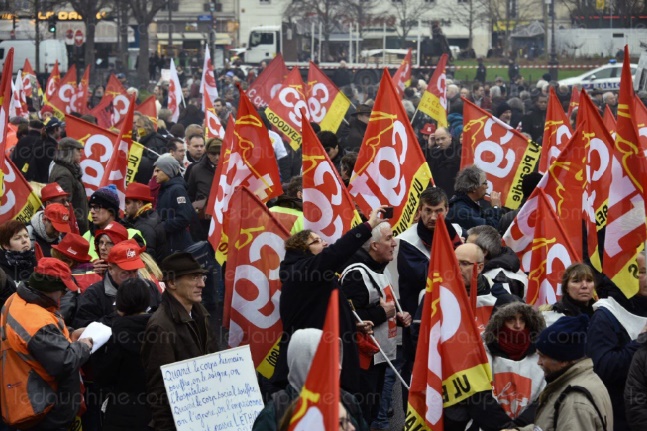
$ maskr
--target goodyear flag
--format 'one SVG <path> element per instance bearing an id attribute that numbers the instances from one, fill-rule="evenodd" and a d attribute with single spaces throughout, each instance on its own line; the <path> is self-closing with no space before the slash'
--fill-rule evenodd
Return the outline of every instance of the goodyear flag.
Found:
<path id="1" fill-rule="evenodd" d="M 135 102 L 135 95 L 130 95 L 129 107 L 123 127 L 120 132 L 117 141 L 114 146 L 113 155 L 108 162 L 99 186 L 104 187 L 113 184 L 116 186 L 120 201 L 120 209 L 125 210 L 125 191 L 127 183 L 126 179 L 128 167 L 128 156 L 133 143 L 132 139 L 133 117 Z"/>
<path id="2" fill-rule="evenodd" d="M 266 68 L 259 75 L 250 86 L 247 91 L 247 95 L 254 106 L 258 109 L 265 109 L 269 103 L 277 94 L 282 89 L 282 84 L 289 72 L 281 54 L 279 53 L 272 60 Z"/>
<path id="3" fill-rule="evenodd" d="M 207 107 L 206 102 L 206 98 L 210 101 L 212 105 L 214 100 L 218 98 L 218 91 L 215 78 L 213 65 L 211 59 L 209 45 L 205 44 L 205 51 L 203 69 L 200 88 L 200 92 L 203 96 L 202 110 L 206 112 Z"/>
<path id="4" fill-rule="evenodd" d="M 77 140 L 84 145 L 81 162 L 80 164 L 82 173 L 81 180 L 83 183 L 88 197 L 98 189 L 105 172 L 105 169 L 112 157 L 116 145 L 118 141 L 118 134 L 76 117 L 68 115 L 65 118 L 67 136 Z"/>
<path id="5" fill-rule="evenodd" d="M 167 104 L 168 108 L 173 113 L 171 118 L 173 122 L 177 122 L 179 118 L 180 112 L 180 103 L 183 99 L 182 89 L 177 71 L 175 65 L 174 59 L 171 59 L 170 64 L 170 76 L 168 92 L 168 100 Z"/>
<path id="6" fill-rule="evenodd" d="M 618 105 L 618 118 L 611 178 L 608 190 L 608 205 L 606 229 L 603 251 L 603 272 L 630 298 L 638 292 L 638 280 L 634 273 L 634 263 L 647 238 L 647 228 L 645 222 L 645 195 L 646 163 L 644 151 L 640 146 L 636 124 L 636 113 L 628 46 L 625 44 L 624 53 L 625 57 L 622 71 Z"/>
<path id="7" fill-rule="evenodd" d="M 305 121 L 310 121 L 306 93 L 306 89 L 301 77 L 299 69 L 295 67 L 288 75 L 283 83 L 283 85 L 275 97 L 270 101 L 268 106 L 265 111 L 268 119 L 288 140 L 292 148 L 296 151 L 301 147 L 302 114 L 305 113 Z"/>
<path id="8" fill-rule="evenodd" d="M 61 79 L 59 68 L 58 60 L 55 60 L 54 66 L 47 81 L 46 86 L 44 97 L 46 101 L 53 97 L 57 90 Z"/>
<path id="9" fill-rule="evenodd" d="M 528 286 L 526 302 L 536 306 L 555 303 L 561 298 L 562 294 L 561 278 L 564 271 L 570 265 L 581 261 L 581 255 L 577 252 L 559 218 L 553 209 L 552 197 L 547 195 L 541 187 L 537 187 L 519 212 L 504 238 L 508 246 L 516 252 L 522 262 L 522 270 L 529 273 Z M 523 236 L 516 235 L 522 231 Z"/>
<path id="10" fill-rule="evenodd" d="M 404 59 L 392 78 L 397 90 L 400 99 L 403 97 L 405 88 L 410 85 L 411 79 L 412 50 L 410 47 Z"/>
<path id="11" fill-rule="evenodd" d="M 316 431 L 336 430 L 341 428 L 339 419 L 340 383 L 339 365 L 340 361 L 340 354 L 339 305 L 338 300 L 339 290 L 335 289 L 331 292 L 321 337 L 308 372 L 306 379 L 290 421 L 288 431 L 297 431 L 301 430 Z"/>
<path id="12" fill-rule="evenodd" d="M 413 369 L 404 430 L 443 430 L 443 408 L 457 404 L 478 392 L 492 390 L 491 382 L 492 378 L 489 363 L 476 324 L 473 313 L 443 217 L 439 217 L 432 247 L 423 307 L 419 339 Z"/>
<path id="13" fill-rule="evenodd" d="M 394 235 L 400 234 L 410 226 L 417 210 L 420 195 L 430 182 L 431 176 L 430 170 L 387 69 L 385 68 L 375 103 L 350 181 L 349 192 L 354 198 L 361 211 L 368 215 L 373 208 L 385 205 L 394 207 L 394 216 L 392 220 Z"/>
<path id="14" fill-rule="evenodd" d="M 281 338 L 282 326 L 279 311 L 281 283 L 279 276 L 279 266 L 285 255 L 284 242 L 290 235 L 280 222 L 273 217 L 264 203 L 246 187 L 238 187 L 232 196 L 228 227 L 229 239 L 231 244 L 225 278 L 226 292 L 223 326 L 229 327 L 229 347 L 235 347 L 249 343 L 254 364 L 258 371 L 268 379 L 272 376 L 278 353 L 278 342 Z"/>
<path id="15" fill-rule="evenodd" d="M 605 109 L 603 117 L 603 124 L 605 128 L 609 133 L 613 140 L 615 141 L 616 138 L 617 124 L 616 120 L 608 105 L 609 104 L 605 105 Z M 639 118 L 638 113 L 636 118 Z"/>
<path id="16" fill-rule="evenodd" d="M 602 271 L 601 254 L 600 248 L 602 245 L 599 240 L 607 223 L 607 218 L 609 191 L 609 186 L 612 180 L 613 140 L 604 126 L 598 110 L 584 90 L 581 95 L 577 121 L 578 127 L 580 123 L 584 122 L 582 133 L 587 139 L 587 144 L 585 148 L 585 152 L 587 159 L 587 168 L 585 172 L 585 188 L 582 200 L 582 210 L 586 228 L 587 254 L 591 263 L 598 271 Z"/>
<path id="17" fill-rule="evenodd" d="M 9 158 L 4 158 L 2 169 L 3 175 L 2 192 L 2 196 L 0 200 L 0 224 L 13 219 L 18 220 L 25 224 L 30 223 L 32 216 L 41 209 L 41 203 L 38 197 L 24 177 Z"/>
<path id="18" fill-rule="evenodd" d="M 307 88 L 307 100 L 311 121 L 319 124 L 322 130 L 336 132 L 344 118 L 351 104 L 349 100 L 325 74 L 311 61 L 309 66 Z"/>
<path id="19" fill-rule="evenodd" d="M 60 82 L 58 87 L 52 96 L 47 98 L 47 104 L 51 106 L 54 111 L 54 115 L 62 121 L 65 115 L 70 113 L 75 110 L 75 104 L 77 88 L 77 77 L 76 66 L 72 65 Z"/>
<path id="20" fill-rule="evenodd" d="M 486 173 L 488 184 L 488 193 L 495 191 L 501 191 L 501 200 L 504 206 L 511 209 L 517 209 L 523 198 L 521 185 L 524 176 L 534 171 L 540 156 L 540 147 L 512 128 L 464 98 L 464 118 L 463 141 L 461 164 L 462 169 L 472 164 L 476 165 Z"/>
<path id="21" fill-rule="evenodd" d="M 207 140 L 214 137 L 224 138 L 225 134 L 225 131 L 216 112 L 211 99 L 209 95 L 206 85 L 203 91 L 203 103 L 205 115 L 205 135 Z"/>
<path id="22" fill-rule="evenodd" d="M 560 152 L 572 136 L 572 131 L 566 115 L 553 87 L 550 87 L 549 98 L 544 129 L 539 167 L 539 172 L 543 174 L 547 171 L 552 161 L 556 159 Z"/>
<path id="23" fill-rule="evenodd" d="M 447 108 L 446 85 L 446 66 L 448 55 L 444 53 L 440 58 L 427 88 L 423 93 L 418 106 L 419 110 L 433 119 L 437 122 L 439 127 L 447 127 Z"/>
<path id="24" fill-rule="evenodd" d="M 239 91 L 241 95 L 239 106 L 238 116 L 234 125 L 229 125 L 221 151 L 221 156 L 218 168 L 222 165 L 222 170 L 214 175 L 206 212 L 212 216 L 209 234 L 209 240 L 216 251 L 216 257 L 221 264 L 226 260 L 228 246 L 227 237 L 222 233 L 226 215 L 230 207 L 230 201 L 235 188 L 240 185 L 248 188 L 264 203 L 270 199 L 283 193 L 279 175 L 278 167 L 271 142 L 267 130 L 255 109 L 243 91 Z M 229 139 L 227 135 L 231 129 L 233 137 Z M 230 147 L 229 153 L 225 152 Z"/>
<path id="25" fill-rule="evenodd" d="M 310 229 L 320 233 L 321 237 L 328 243 L 333 243 L 354 226 L 361 222 L 353 201 L 334 166 L 323 148 L 310 124 L 306 123 L 303 126 L 303 147 L 302 160 L 304 229 Z"/>
<path id="26" fill-rule="evenodd" d="M 12 75 L 14 55 L 14 49 L 10 48 L 5 59 L 2 72 L 0 79 L 0 163 L 2 163 L 3 169 L 0 169 L 0 183 L 2 183 L 2 195 L 4 201 L 4 193 L 7 185 L 3 183 L 3 171 L 10 170 L 11 165 L 5 163 L 7 150 L 7 141 L 9 125 L 9 115 L 11 104 L 13 98 L 12 83 Z M 13 170 L 16 171 L 15 167 Z"/>

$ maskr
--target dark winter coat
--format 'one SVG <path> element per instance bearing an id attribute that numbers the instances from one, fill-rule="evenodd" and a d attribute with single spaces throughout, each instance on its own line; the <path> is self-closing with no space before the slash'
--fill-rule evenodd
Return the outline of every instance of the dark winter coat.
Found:
<path id="1" fill-rule="evenodd" d="M 546 111 L 540 111 L 536 109 L 525 115 L 522 119 L 522 132 L 526 133 L 530 135 L 533 141 L 540 145 L 542 144 L 543 137 L 544 131 L 544 127 L 546 119 Z"/>
<path id="2" fill-rule="evenodd" d="M 152 209 L 141 213 L 136 219 L 127 221 L 127 226 L 136 229 L 140 232 L 146 243 L 146 252 L 152 256 L 159 264 L 164 258 L 170 254 L 168 248 L 166 234 L 158 212 Z"/>
<path id="3" fill-rule="evenodd" d="M 86 232 L 89 228 L 88 216 L 89 212 L 88 199 L 84 185 L 81 180 L 82 176 L 82 172 L 79 165 L 72 165 L 59 161 L 55 161 L 49 179 L 49 183 L 57 182 L 65 192 L 70 194 L 69 200 L 74 209 L 74 213 L 80 233 Z"/>
<path id="4" fill-rule="evenodd" d="M 147 324 L 151 316 L 149 313 L 129 316 L 117 317 L 114 321 L 112 327 L 112 336 L 106 345 L 96 353 L 96 359 L 94 365 L 98 382 L 101 386 L 109 388 L 107 405 L 103 423 L 103 431 L 148 431 L 148 425 L 152 417 L 145 397 L 146 391 L 146 382 L 144 369 L 141 359 L 141 349 Z"/>
<path id="5" fill-rule="evenodd" d="M 483 267 L 482 274 L 485 274 L 491 271 L 500 269 L 508 271 L 516 274 L 520 269 L 521 264 L 519 258 L 510 247 L 503 246 L 499 255 L 493 258 L 489 258 Z M 526 287 L 521 281 L 510 278 L 500 271 L 491 277 L 492 283 L 492 290 L 501 292 L 501 289 L 508 291 L 520 298 L 524 298 Z M 507 283 L 508 290 L 502 286 Z"/>
<path id="6" fill-rule="evenodd" d="M 349 133 L 345 143 L 343 146 L 346 151 L 353 152 L 359 152 L 359 149 L 363 141 L 368 125 L 355 117 L 350 123 Z"/>
<path id="7" fill-rule="evenodd" d="M 30 129 L 26 135 L 19 139 L 11 154 L 11 161 L 15 164 L 17 169 L 22 172 L 24 165 L 30 162 L 34 146 L 39 139 L 40 141 L 41 135 L 40 131 Z"/>
<path id="8" fill-rule="evenodd" d="M 167 237 L 167 244 L 171 253 L 184 250 L 193 243 L 189 230 L 190 224 L 198 218 L 187 193 L 186 183 L 183 178 L 179 175 L 161 184 L 160 191 L 157 200 L 157 211 L 163 222 Z"/>
<path id="9" fill-rule="evenodd" d="M 41 183 L 47 183 L 49 176 L 49 167 L 54 158 L 54 155 L 58 144 L 56 140 L 49 136 L 44 137 L 35 142 L 29 163 L 29 167 L 24 177 L 29 181 L 33 181 Z"/>
<path id="10" fill-rule="evenodd" d="M 137 172 L 135 175 L 134 182 L 145 184 L 147 184 L 152 177 L 154 169 L 154 164 L 158 157 L 158 156 L 150 151 L 144 150 L 142 154 L 142 158 Z M 161 135 L 155 132 L 140 139 L 140 143 L 145 147 L 160 155 L 161 155 L 167 152 L 166 146 L 167 142 Z"/>
<path id="11" fill-rule="evenodd" d="M 638 431 L 643 430 L 647 421 L 647 332 L 638 336 L 637 342 L 640 346 L 638 350 L 634 354 L 629 371 L 624 392 L 624 397 L 626 408 L 626 416 L 629 427 L 632 431 Z"/>
<path id="12" fill-rule="evenodd" d="M 22 281 L 27 281 L 33 272 L 34 268 L 37 264 L 34 251 L 33 249 L 22 252 L 8 251 L 0 248 L 0 269 L 2 269 L 6 275 L 8 279 L 15 283 L 15 285 Z"/>
<path id="13" fill-rule="evenodd" d="M 482 209 L 477 202 L 474 202 L 469 196 L 464 193 L 457 193 L 449 200 L 449 210 L 447 216 L 447 220 L 452 223 L 457 223 L 465 230 L 482 225 L 489 225 L 497 228 L 502 214 L 502 209 L 492 207 L 486 210 Z"/>
<path id="14" fill-rule="evenodd" d="M 341 273 L 345 264 L 351 257 L 371 235 L 371 228 L 366 222 L 349 231 L 333 244 L 325 248 L 321 253 L 314 255 L 308 251 L 304 252 L 288 250 L 280 266 L 280 276 L 282 284 L 280 303 L 280 312 L 284 334 L 281 340 L 278 361 L 272 381 L 278 389 L 287 385 L 287 347 L 291 336 L 297 329 L 312 328 L 323 329 L 328 300 L 333 289 L 339 288 L 337 273 Z M 343 347 L 341 387 L 352 393 L 357 393 L 359 384 L 359 355 L 353 335 L 355 331 L 355 320 L 344 294 L 340 292 L 339 301 L 340 329 Z"/>
<path id="15" fill-rule="evenodd" d="M 435 185 L 445 191 L 446 195 L 450 197 L 454 195 L 454 184 L 456 176 L 460 169 L 461 155 L 462 147 L 457 139 L 452 139 L 452 143 L 447 148 L 443 149 L 438 146 L 435 146 L 427 151 L 427 156 L 426 158 L 430 168 Z"/>
<path id="16" fill-rule="evenodd" d="M 158 310 L 153 314 L 148 323 L 141 351 L 141 356 L 145 371 L 149 405 L 151 409 L 153 419 L 150 426 L 157 431 L 175 431 L 175 424 L 169 404 L 160 367 L 164 365 L 213 353 L 217 351 L 217 347 L 209 322 L 209 312 L 200 304 L 194 305 L 190 316 L 179 302 L 167 291 L 162 296 L 162 301 Z"/>
<path id="17" fill-rule="evenodd" d="M 188 185 L 187 189 L 189 197 L 192 202 L 203 199 L 208 199 L 210 192 L 213 180 L 215 174 L 216 166 L 212 163 L 206 155 L 192 167 L 189 178 L 185 175 Z"/>

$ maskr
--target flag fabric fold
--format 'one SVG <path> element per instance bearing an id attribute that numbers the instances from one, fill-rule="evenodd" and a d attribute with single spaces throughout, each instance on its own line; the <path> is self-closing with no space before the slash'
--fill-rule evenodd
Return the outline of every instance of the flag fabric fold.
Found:
<path id="1" fill-rule="evenodd" d="M 444 53 L 440 58 L 427 87 L 423 93 L 417 108 L 422 112 L 436 121 L 439 127 L 447 127 L 448 123 L 447 118 L 446 76 L 446 67 L 448 55 Z"/>

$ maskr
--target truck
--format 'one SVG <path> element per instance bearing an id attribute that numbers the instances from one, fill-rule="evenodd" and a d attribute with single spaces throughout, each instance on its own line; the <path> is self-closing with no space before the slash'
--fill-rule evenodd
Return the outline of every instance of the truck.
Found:
<path id="1" fill-rule="evenodd" d="M 16 74 L 24 67 L 25 59 L 29 59 L 32 66 L 36 69 L 35 59 L 36 55 L 36 42 L 33 40 L 5 40 L 0 43 L 0 71 L 4 64 L 5 60 L 10 48 L 14 48 L 13 70 L 12 74 Z M 64 40 L 48 39 L 40 41 L 40 72 L 51 72 L 57 59 L 59 64 L 59 71 L 64 74 L 68 69 L 68 57 L 67 50 Z"/>

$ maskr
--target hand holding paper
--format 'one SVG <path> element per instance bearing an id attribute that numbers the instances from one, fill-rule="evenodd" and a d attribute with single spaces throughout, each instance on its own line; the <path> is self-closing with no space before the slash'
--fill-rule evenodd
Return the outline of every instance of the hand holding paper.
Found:
<path id="1" fill-rule="evenodd" d="M 93 342 L 91 353 L 93 353 L 105 344 L 110 338 L 112 334 L 111 328 L 99 322 L 91 322 L 85 329 L 79 338 L 81 339 L 86 338 L 91 338 Z"/>

